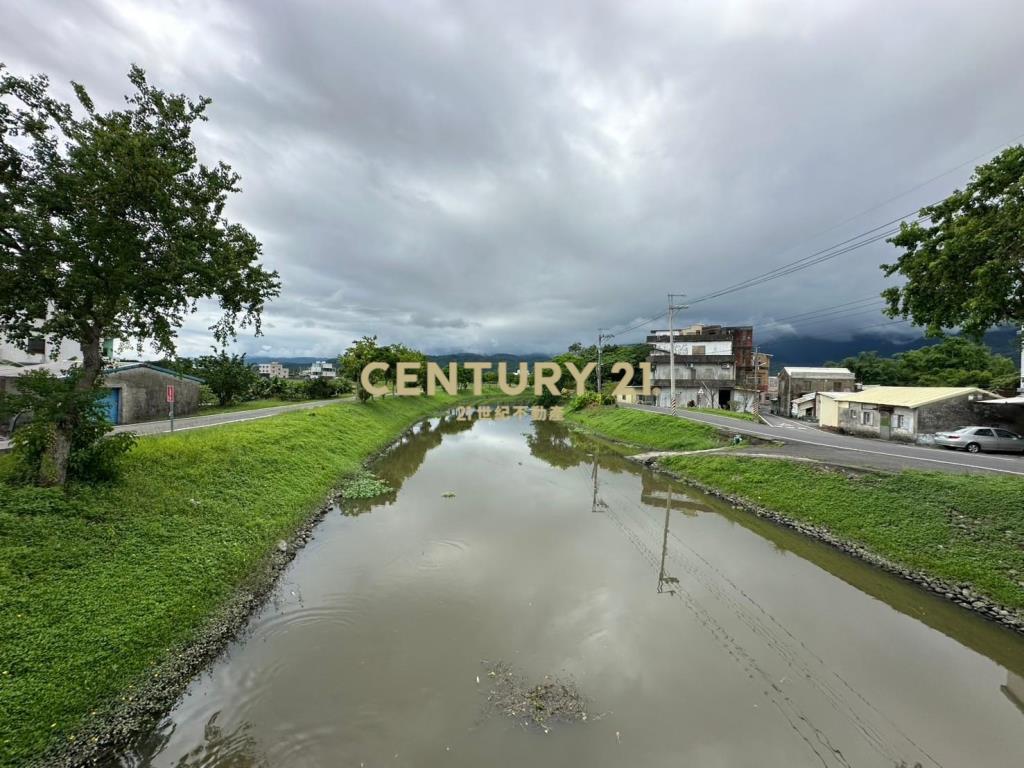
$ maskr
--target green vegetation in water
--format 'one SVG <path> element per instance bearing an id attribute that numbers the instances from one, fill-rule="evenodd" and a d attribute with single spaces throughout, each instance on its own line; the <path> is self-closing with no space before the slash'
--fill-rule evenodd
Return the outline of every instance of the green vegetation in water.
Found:
<path id="1" fill-rule="evenodd" d="M 1024 610 L 1024 484 L 1018 478 L 908 471 L 893 475 L 871 473 L 859 475 L 796 462 L 720 455 L 667 457 L 660 463 L 675 473 L 741 497 L 793 519 L 825 527 L 835 535 L 861 545 L 890 560 L 954 584 L 969 583 L 982 594 L 1008 607 Z"/>
<path id="2" fill-rule="evenodd" d="M 65 490 L 0 485 L 0 766 L 23 766 L 58 743 L 67 743 L 92 716 L 140 687 L 155 667 L 193 637 L 241 585 L 258 572 L 280 539 L 287 539 L 316 510 L 339 479 L 360 469 L 362 462 L 422 418 L 460 400 L 441 396 L 390 398 L 365 404 L 343 403 L 316 409 L 316 419 L 303 412 L 140 440 L 125 460 L 122 480 L 109 485 L 71 485 Z M 10 456 L 0 456 L 0 482 L 11 469 Z"/>
<path id="3" fill-rule="evenodd" d="M 567 414 L 567 420 L 581 426 L 586 430 L 595 432 L 615 440 L 629 443 L 645 449 L 672 451 L 688 451 L 709 449 L 722 446 L 724 442 L 717 430 L 711 426 L 652 412 L 608 406 L 587 408 Z"/>
<path id="4" fill-rule="evenodd" d="M 342 498 L 350 500 L 359 499 L 370 499 L 384 494 L 393 490 L 389 484 L 367 470 L 362 470 L 345 480 L 340 490 Z"/>

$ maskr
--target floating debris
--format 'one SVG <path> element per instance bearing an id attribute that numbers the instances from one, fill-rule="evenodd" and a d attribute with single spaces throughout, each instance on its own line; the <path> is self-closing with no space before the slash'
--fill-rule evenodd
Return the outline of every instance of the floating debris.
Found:
<path id="1" fill-rule="evenodd" d="M 452 491 L 448 491 L 444 493 L 443 492 L 442 497 L 447 499 L 451 498 L 455 498 L 456 494 Z"/>
<path id="2" fill-rule="evenodd" d="M 531 686 L 505 662 L 498 661 L 491 664 L 485 662 L 490 689 L 487 698 L 488 707 L 494 712 L 499 712 L 518 721 L 526 727 L 536 727 L 547 733 L 555 723 L 587 722 L 588 718 L 586 703 L 573 682 L 546 677 L 540 684 Z"/>

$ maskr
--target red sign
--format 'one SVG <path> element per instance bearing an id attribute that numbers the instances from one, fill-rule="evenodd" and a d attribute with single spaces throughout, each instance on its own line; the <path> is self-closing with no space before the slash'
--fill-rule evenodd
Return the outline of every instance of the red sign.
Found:
<path id="1" fill-rule="evenodd" d="M 174 385 L 167 385 L 166 400 L 169 403 L 175 403 L 175 390 Z"/>

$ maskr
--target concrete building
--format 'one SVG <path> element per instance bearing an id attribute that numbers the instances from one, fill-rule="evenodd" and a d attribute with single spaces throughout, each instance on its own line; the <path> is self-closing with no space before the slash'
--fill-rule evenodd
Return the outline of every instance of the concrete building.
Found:
<path id="1" fill-rule="evenodd" d="M 201 379 L 176 373 L 149 363 L 142 362 L 121 365 L 104 370 L 102 386 L 108 391 L 102 402 L 109 420 L 114 424 L 127 424 L 169 418 L 168 387 L 174 386 L 175 416 L 185 416 L 196 413 L 199 406 Z M 33 365 L 17 366 L 0 366 L 0 391 L 15 391 L 19 377 L 31 371 L 45 370 L 56 376 L 62 376 L 75 366 L 76 362 L 50 362 Z M 12 424 L 0 425 L 6 431 L 10 431 Z"/>
<path id="2" fill-rule="evenodd" d="M 332 379 L 336 378 L 336 370 L 333 362 L 322 361 L 318 361 L 311 364 L 310 368 L 302 372 L 303 377 L 309 379 Z"/>
<path id="3" fill-rule="evenodd" d="M 990 413 L 990 409 L 982 405 L 983 401 L 996 397 L 993 393 L 974 387 L 912 387 L 878 386 L 859 392 L 822 392 L 817 396 L 818 425 L 852 434 L 911 441 L 936 433 L 973 425 L 1005 426 L 1005 422 Z"/>
<path id="4" fill-rule="evenodd" d="M 849 370 L 845 368 L 813 367 L 784 367 L 779 375 L 778 396 L 776 412 L 782 415 L 789 416 L 793 415 L 793 402 L 805 395 L 817 392 L 853 392 L 855 388 L 855 375 Z"/>
<path id="5" fill-rule="evenodd" d="M 115 424 L 127 424 L 160 419 L 169 418 L 168 387 L 174 386 L 175 416 L 180 417 L 196 413 L 199 407 L 201 379 L 185 375 L 145 362 L 120 365 L 103 371 L 103 386 L 109 390 L 104 400 L 110 421 Z"/>
<path id="6" fill-rule="evenodd" d="M 631 385 L 624 388 L 624 391 L 616 393 L 616 402 L 620 404 L 634 404 L 653 405 L 657 404 L 657 395 L 653 394 L 653 386 L 651 395 L 643 395 L 641 386 L 635 386 Z"/>
<path id="7" fill-rule="evenodd" d="M 792 405 L 791 415 L 799 419 L 807 419 L 812 420 L 817 417 L 817 404 L 819 393 L 808 393 L 793 400 Z"/>
<path id="8" fill-rule="evenodd" d="M 751 326 L 733 327 L 697 324 L 689 327 L 674 330 L 670 339 L 668 330 L 653 330 L 645 340 L 651 349 L 648 359 L 652 367 L 652 385 L 659 388 L 658 406 L 671 407 L 670 380 L 670 349 L 674 349 L 675 363 L 676 403 L 679 407 L 694 406 L 708 408 L 725 408 L 735 410 L 753 410 L 757 395 L 753 342 L 753 330 Z"/>
<path id="9" fill-rule="evenodd" d="M 290 374 L 289 369 L 277 361 L 266 363 L 260 363 L 255 366 L 257 373 L 261 376 L 272 379 L 276 378 L 283 379 L 288 379 Z"/>

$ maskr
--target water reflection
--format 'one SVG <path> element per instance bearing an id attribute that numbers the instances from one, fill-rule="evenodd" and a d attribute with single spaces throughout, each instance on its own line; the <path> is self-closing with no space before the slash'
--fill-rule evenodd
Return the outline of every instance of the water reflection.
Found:
<path id="1" fill-rule="evenodd" d="M 464 422 L 452 414 L 421 424 L 372 468 L 395 489 L 385 499 L 351 505 L 349 511 L 377 511 L 358 517 L 329 515 L 286 575 L 289 592 L 254 620 L 251 632 L 203 677 L 128 765 L 176 766 L 411 765 L 433 768 L 487 765 L 688 766 L 892 766 L 900 764 L 1006 766 L 1024 749 L 1020 718 L 1024 649 L 1019 639 L 903 582 L 800 535 L 738 510 L 624 459 L 614 447 L 548 422 Z M 481 723 L 480 659 L 511 659 L 530 677 L 567 674 L 607 717 L 537 737 L 496 719 Z"/>
<path id="2" fill-rule="evenodd" d="M 414 426 L 397 442 L 375 466 L 375 473 L 390 486 L 391 490 L 374 498 L 345 500 L 340 504 L 343 514 L 354 516 L 367 512 L 376 507 L 390 505 L 396 500 L 404 482 L 419 470 L 429 452 L 440 445 L 445 437 L 469 431 L 473 426 L 472 420 L 458 420 L 455 409 L 441 416 L 426 420 Z"/>
<path id="3" fill-rule="evenodd" d="M 201 742 L 174 763 L 175 768 L 266 768 L 269 764 L 254 735 L 250 724 L 243 723 L 228 731 L 218 725 L 219 711 L 208 719 L 203 729 Z M 169 728 L 155 730 L 151 736 L 138 744 L 122 765 L 132 767 L 149 765 L 154 758 L 162 753 L 175 735 L 177 729 L 172 724 Z"/>
<path id="4" fill-rule="evenodd" d="M 1002 691 L 1018 708 L 1024 715 L 1024 676 L 1008 671 L 1005 685 L 1001 686 Z"/>

